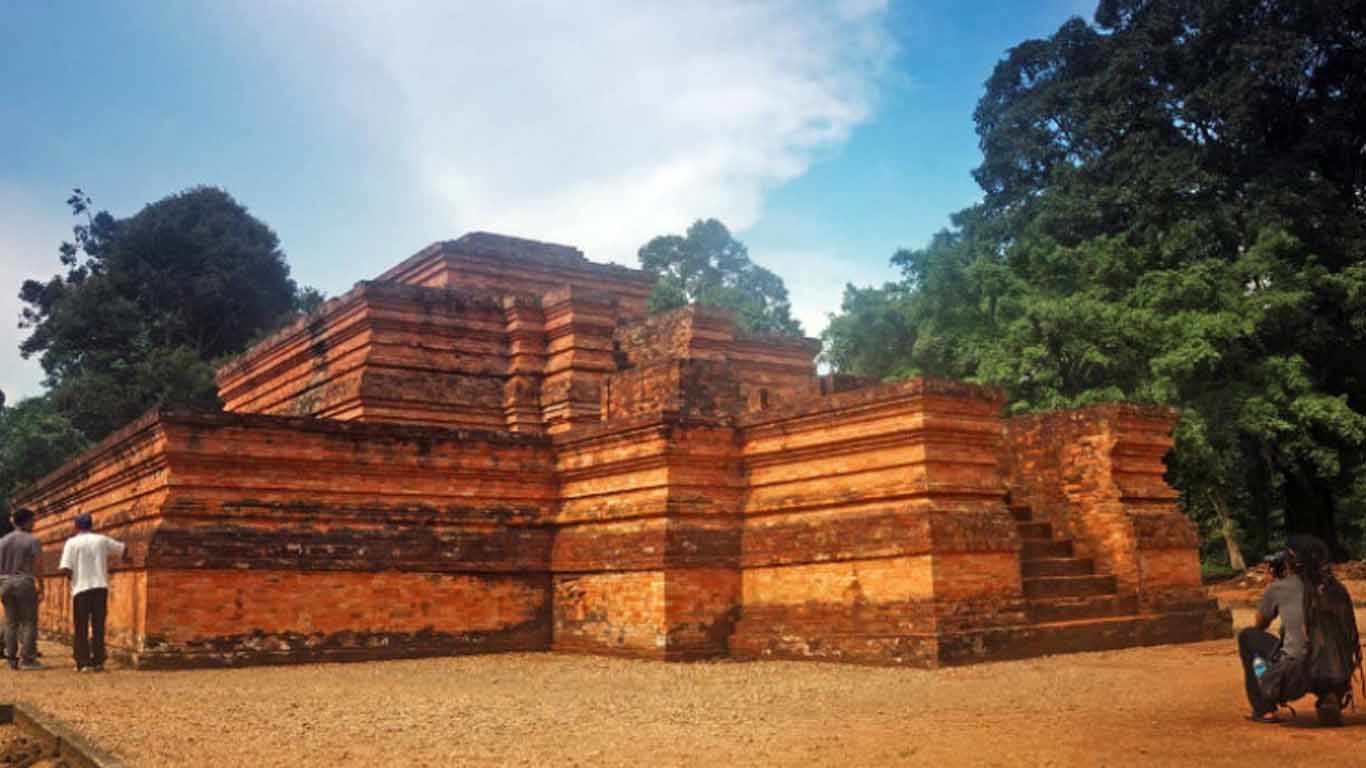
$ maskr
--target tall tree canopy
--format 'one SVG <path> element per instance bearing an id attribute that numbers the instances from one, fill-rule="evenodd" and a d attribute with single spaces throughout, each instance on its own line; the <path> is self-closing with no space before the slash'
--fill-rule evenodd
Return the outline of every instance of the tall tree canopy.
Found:
<path id="1" fill-rule="evenodd" d="M 737 241 L 720 221 L 708 219 L 697 221 L 689 227 L 685 236 L 669 235 L 655 237 L 639 249 L 638 256 L 643 268 L 659 277 L 650 299 L 650 309 L 655 312 L 671 309 L 693 302 L 723 306 L 737 311 L 739 325 L 748 330 L 801 336 L 801 324 L 792 317 L 787 291 L 781 278 L 774 273 L 752 262 L 743 243 Z"/>
<path id="2" fill-rule="evenodd" d="M 1184 410 L 1169 468 L 1189 510 L 1231 549 L 1265 550 L 1287 531 L 1312 531 L 1366 556 L 1366 14 L 1360 0 L 1103 0 L 1091 25 L 1073 18 L 1049 38 L 1020 43 L 996 66 L 975 114 L 984 162 L 973 174 L 985 192 L 982 203 L 955 215 L 952 227 L 923 248 L 895 254 L 904 280 L 887 288 L 846 291 L 844 312 L 827 331 L 828 359 L 839 369 L 885 376 L 918 373 L 963 377 L 1004 386 L 1017 412 L 1120 399 L 1173 404 Z"/>
<path id="3" fill-rule="evenodd" d="M 53 409 L 50 399 L 43 397 L 26 398 L 9 408 L 0 403 L 0 533 L 9 530 L 9 498 L 24 486 L 56 469 L 66 460 L 88 446 L 89 442 L 67 419 Z"/>
<path id="4" fill-rule="evenodd" d="M 66 271 L 45 283 L 27 280 L 22 287 L 23 325 L 32 331 L 20 346 L 25 357 L 40 354 L 52 409 L 88 440 L 95 442 L 158 402 L 216 406 L 213 362 L 243 349 L 251 340 L 289 316 L 304 301 L 317 299 L 315 292 L 297 290 L 274 232 L 221 189 L 199 186 L 154 202 L 129 218 L 117 219 L 106 212 L 92 213 L 90 199 L 78 189 L 67 203 L 84 222 L 74 228 L 75 241 L 61 244 L 60 259 Z"/>

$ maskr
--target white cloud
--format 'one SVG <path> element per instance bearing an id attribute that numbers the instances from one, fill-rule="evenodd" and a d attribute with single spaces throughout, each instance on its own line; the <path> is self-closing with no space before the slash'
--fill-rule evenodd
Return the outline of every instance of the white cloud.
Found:
<path id="1" fill-rule="evenodd" d="M 21 283 L 28 278 L 45 279 L 58 271 L 57 247 L 63 239 L 70 239 L 70 221 L 61 215 L 61 199 L 44 204 L 20 186 L 0 179 L 0 387 L 11 405 L 24 396 L 40 394 L 43 373 L 36 359 L 24 361 L 18 353 L 18 345 L 28 332 L 17 327 L 22 304 L 18 298 Z"/>
<path id="2" fill-rule="evenodd" d="M 634 263 L 635 248 L 657 233 L 681 231 L 695 218 L 715 215 L 739 233 L 759 219 L 767 190 L 802 174 L 821 152 L 837 148 L 874 109 L 877 84 L 893 53 L 884 0 L 825 2 L 648 2 L 589 0 L 582 2 L 427 3 L 423 2 L 245 3 L 237 10 L 295 83 L 331 83 L 341 112 L 360 129 L 396 148 L 432 207 L 426 216 L 444 237 L 479 228 L 575 244 L 595 259 Z"/>
<path id="3" fill-rule="evenodd" d="M 793 316 L 802 323 L 804 334 L 810 337 L 818 337 L 828 324 L 829 314 L 839 313 L 844 287 L 847 283 L 863 286 L 882 283 L 891 278 L 889 270 L 882 266 L 860 267 L 849 260 L 842 260 L 834 253 L 812 250 L 777 251 L 755 257 L 755 261 L 781 275 L 788 290 Z"/>

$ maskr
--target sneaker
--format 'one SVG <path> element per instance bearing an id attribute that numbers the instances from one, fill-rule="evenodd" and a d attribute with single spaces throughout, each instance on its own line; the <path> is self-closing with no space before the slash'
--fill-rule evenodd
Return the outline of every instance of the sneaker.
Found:
<path id="1" fill-rule="evenodd" d="M 1343 725 L 1340 698 L 1335 694 L 1329 694 L 1319 699 L 1316 704 L 1316 713 L 1320 725 L 1338 727 Z"/>
<path id="2" fill-rule="evenodd" d="M 97 664 L 90 668 L 91 672 L 102 673 L 106 670 L 103 664 Z"/>
<path id="3" fill-rule="evenodd" d="M 45 669 L 45 665 L 35 660 L 30 661 L 21 662 L 18 668 L 23 671 L 33 671 Z"/>
<path id="4" fill-rule="evenodd" d="M 82 674 L 90 672 L 92 668 L 78 665 L 77 664 L 76 669 L 76 673 Z"/>

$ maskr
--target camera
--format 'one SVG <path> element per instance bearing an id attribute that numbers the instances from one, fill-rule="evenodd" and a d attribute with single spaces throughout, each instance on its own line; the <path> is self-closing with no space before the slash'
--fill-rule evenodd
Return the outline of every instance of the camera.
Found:
<path id="1" fill-rule="evenodd" d="M 1278 579 L 1282 578 L 1286 575 L 1290 561 L 1290 553 L 1286 550 L 1281 550 L 1265 557 L 1264 561 L 1269 567 L 1274 578 Z"/>

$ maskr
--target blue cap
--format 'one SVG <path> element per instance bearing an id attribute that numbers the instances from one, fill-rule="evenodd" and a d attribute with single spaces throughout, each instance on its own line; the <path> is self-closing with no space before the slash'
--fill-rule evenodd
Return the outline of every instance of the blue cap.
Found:
<path id="1" fill-rule="evenodd" d="M 74 522 L 77 529 L 87 531 L 92 529 L 93 523 L 91 516 L 88 514 L 81 514 L 76 517 Z"/>

